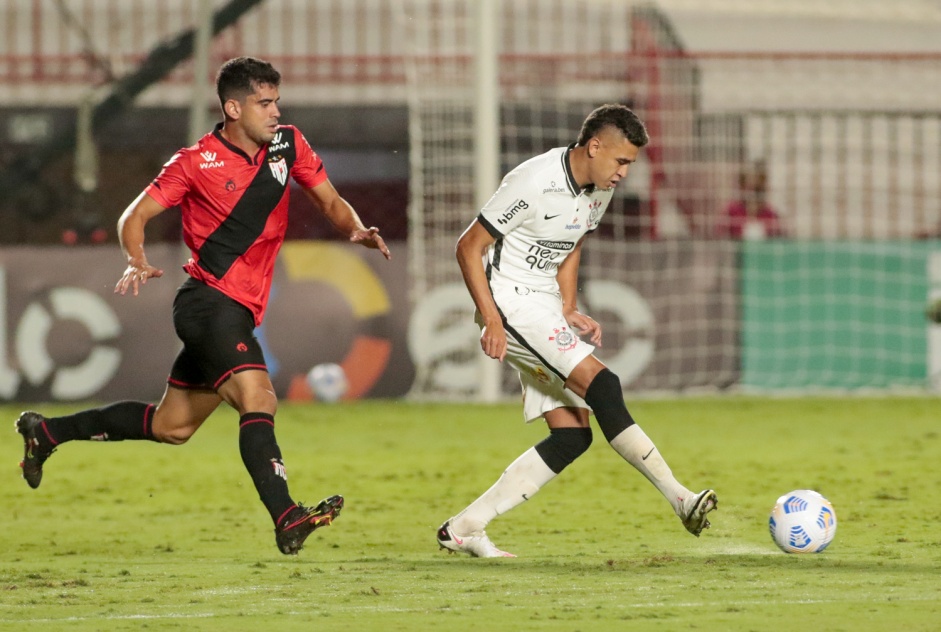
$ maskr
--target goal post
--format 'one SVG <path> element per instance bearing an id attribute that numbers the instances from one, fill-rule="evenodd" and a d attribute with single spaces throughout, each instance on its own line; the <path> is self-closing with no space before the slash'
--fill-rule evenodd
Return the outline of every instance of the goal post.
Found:
<path id="1" fill-rule="evenodd" d="M 499 106 L 500 102 L 498 61 L 500 48 L 499 41 L 498 0 L 477 0 L 474 6 L 474 89 L 473 145 L 474 149 L 473 172 L 475 209 L 481 209 L 494 193 L 500 181 L 500 133 Z M 500 365 L 481 352 L 478 356 L 479 368 L 479 399 L 485 402 L 494 402 L 501 398 L 502 390 Z"/>

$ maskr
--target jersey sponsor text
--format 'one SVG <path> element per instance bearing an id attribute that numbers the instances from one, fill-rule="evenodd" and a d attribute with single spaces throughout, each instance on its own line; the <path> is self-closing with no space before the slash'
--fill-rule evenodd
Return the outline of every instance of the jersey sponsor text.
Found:
<path id="1" fill-rule="evenodd" d="M 556 260 L 560 257 L 564 258 L 563 253 L 552 248 L 545 248 L 533 243 L 528 250 L 528 255 L 525 260 L 531 269 L 550 271 L 557 269 L 561 262 Z"/>
<path id="2" fill-rule="evenodd" d="M 575 244 L 573 242 L 565 241 L 557 241 L 541 240 L 537 240 L 537 244 L 546 248 L 550 248 L 558 250 L 569 251 L 573 249 Z"/>
<path id="3" fill-rule="evenodd" d="M 508 223 L 520 210 L 524 210 L 529 208 L 528 203 L 522 199 L 518 199 L 505 211 L 501 217 L 497 220 L 499 224 L 504 225 Z"/>

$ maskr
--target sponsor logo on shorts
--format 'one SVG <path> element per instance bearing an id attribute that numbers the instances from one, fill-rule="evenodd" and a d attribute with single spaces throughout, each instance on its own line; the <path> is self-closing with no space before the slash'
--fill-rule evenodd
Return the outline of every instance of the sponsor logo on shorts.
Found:
<path id="1" fill-rule="evenodd" d="M 554 341 L 560 351 L 567 351 L 573 349 L 577 343 L 577 339 L 575 335 L 564 327 L 560 329 L 554 329 L 554 335 L 549 337 L 549 341 Z"/>
<path id="2" fill-rule="evenodd" d="M 537 366 L 530 369 L 531 373 L 535 379 L 542 383 L 547 384 L 551 381 L 550 377 L 542 368 Z"/>
<path id="3" fill-rule="evenodd" d="M 248 350 L 248 346 L 243 342 L 239 342 L 236 347 L 237 351 L 242 352 L 247 352 Z"/>

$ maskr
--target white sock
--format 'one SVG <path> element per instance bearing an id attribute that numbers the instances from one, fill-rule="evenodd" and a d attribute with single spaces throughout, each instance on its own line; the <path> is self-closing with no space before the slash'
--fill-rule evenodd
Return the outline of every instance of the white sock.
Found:
<path id="1" fill-rule="evenodd" d="M 468 535 L 482 531 L 491 520 L 497 516 L 505 513 L 530 498 L 543 486 L 555 477 L 556 473 L 552 471 L 534 448 L 530 448 L 510 464 L 495 484 L 450 521 L 455 534 Z"/>
<path id="2" fill-rule="evenodd" d="M 617 435 L 610 443 L 614 450 L 639 471 L 652 483 L 669 502 L 678 516 L 682 516 L 685 500 L 691 497 L 692 493 L 675 479 L 671 470 L 651 440 L 637 424 L 633 424 Z"/>

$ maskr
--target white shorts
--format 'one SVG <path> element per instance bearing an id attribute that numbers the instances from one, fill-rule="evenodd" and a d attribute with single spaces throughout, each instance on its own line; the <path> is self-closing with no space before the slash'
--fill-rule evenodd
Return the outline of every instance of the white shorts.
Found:
<path id="1" fill-rule="evenodd" d="M 530 422 L 541 417 L 547 412 L 562 407 L 590 408 L 583 399 L 564 387 L 564 382 L 579 363 L 594 352 L 594 346 L 584 341 L 569 327 L 562 314 L 562 302 L 560 296 L 519 286 L 492 286 L 494 299 L 504 317 L 507 336 L 507 362 L 518 370 L 522 388 L 524 421 Z"/>

